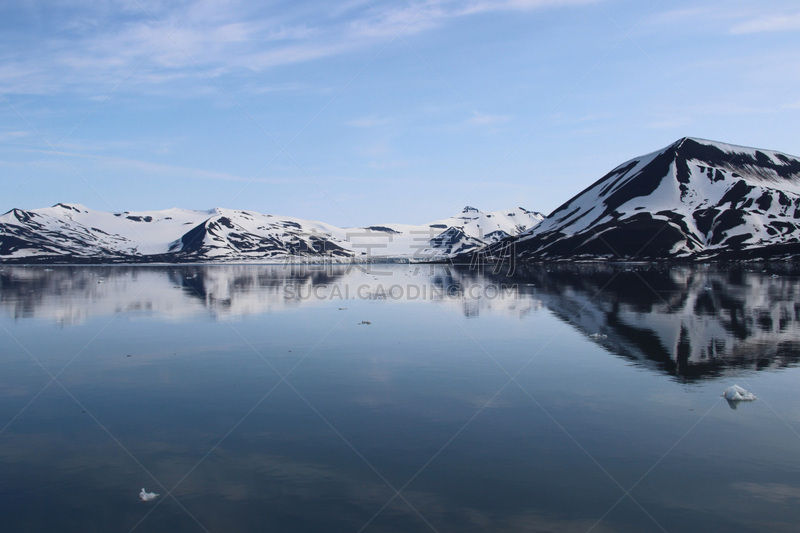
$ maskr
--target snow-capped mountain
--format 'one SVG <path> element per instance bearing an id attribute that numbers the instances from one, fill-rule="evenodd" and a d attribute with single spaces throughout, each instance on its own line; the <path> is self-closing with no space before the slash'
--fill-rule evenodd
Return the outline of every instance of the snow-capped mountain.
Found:
<path id="1" fill-rule="evenodd" d="M 748 258 L 800 254 L 800 159 L 779 152 L 749 148 L 691 138 L 683 138 L 664 149 L 623 163 L 549 215 L 542 223 L 517 238 L 512 237 L 488 249 L 488 256 L 513 256 L 525 260 L 543 260 L 573 258 L 630 260 L 645 259 L 675 259 Z"/>
<path id="2" fill-rule="evenodd" d="M 111 213 L 93 210 L 77 204 L 58 204 L 49 208 L 29 210 L 14 209 L 0 217 L 0 260 L 23 262 L 31 261 L 80 262 L 174 262 L 228 260 L 242 261 L 323 260 L 337 261 L 385 259 L 395 258 L 413 260 L 443 259 L 459 253 L 465 253 L 526 231 L 542 220 L 541 214 L 520 208 L 487 214 L 469 206 L 456 216 L 422 225 L 387 224 L 362 228 L 341 228 L 317 221 L 218 208 L 207 211 L 172 209 L 160 211 Z"/>

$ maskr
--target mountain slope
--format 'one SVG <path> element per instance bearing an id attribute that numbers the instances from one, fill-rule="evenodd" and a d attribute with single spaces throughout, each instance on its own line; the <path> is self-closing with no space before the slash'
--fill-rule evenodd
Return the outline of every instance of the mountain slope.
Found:
<path id="1" fill-rule="evenodd" d="M 173 262 L 232 260 L 240 261 L 321 260 L 342 261 L 399 258 L 411 260 L 439 259 L 479 248 L 525 231 L 540 221 L 543 215 L 519 208 L 504 212 L 486 213 L 467 207 L 459 215 L 424 225 L 391 224 L 361 228 L 339 228 L 322 222 L 218 208 L 207 211 L 175 209 L 159 211 L 111 213 L 92 210 L 77 204 L 58 204 L 49 208 L 26 210 L 14 209 L 0 217 L 0 260 L 22 262 L 33 261 L 80 262 L 150 262 L 154 261 Z"/>
<path id="2" fill-rule="evenodd" d="M 488 249 L 491 256 L 512 255 L 525 260 L 546 260 L 571 258 L 632 260 L 645 259 L 680 259 L 754 257 L 777 254 L 794 254 L 800 252 L 800 158 L 780 153 L 690 138 L 683 138 L 664 149 L 629 161 L 619 166 L 546 217 L 541 224 L 517 238 L 510 238 Z"/>
<path id="3" fill-rule="evenodd" d="M 30 210 L 13 209 L 0 217 L 0 258 L 61 256 L 90 257 L 130 256 L 160 254 L 167 252 L 171 239 L 162 231 L 165 226 L 184 228 L 211 214 L 211 212 L 174 209 L 156 212 L 122 213 L 110 213 L 90 210 L 78 204 L 58 204 L 49 208 Z"/>

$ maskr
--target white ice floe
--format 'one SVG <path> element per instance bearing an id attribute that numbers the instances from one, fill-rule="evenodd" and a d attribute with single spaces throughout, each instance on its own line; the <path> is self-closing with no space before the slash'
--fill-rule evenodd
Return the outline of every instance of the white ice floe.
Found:
<path id="1" fill-rule="evenodd" d="M 725 399 L 732 402 L 747 401 L 752 401 L 758 399 L 755 395 L 742 388 L 737 385 L 726 388 L 722 395 Z"/>
<path id="2" fill-rule="evenodd" d="M 140 499 L 145 502 L 151 501 L 155 499 L 159 496 L 159 494 L 152 492 L 146 492 L 144 488 L 142 488 L 140 493 L 139 494 Z"/>

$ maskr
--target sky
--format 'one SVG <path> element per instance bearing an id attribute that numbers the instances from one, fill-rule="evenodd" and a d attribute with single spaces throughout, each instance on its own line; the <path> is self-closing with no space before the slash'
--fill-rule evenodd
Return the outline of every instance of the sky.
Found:
<path id="1" fill-rule="evenodd" d="M 63 201 L 105 211 L 232 208 L 318 220 L 345 227 L 385 223 L 420 224 L 457 214 L 466 204 L 488 212 L 518 206 L 548 214 L 625 160 L 661 149 L 685 135 L 800 155 L 800 6 L 795 1 L 707 0 L 352 0 L 300 1 L 190 0 L 48 1 L 27 0 L 0 3 L 0 210 L 43 208 Z"/>

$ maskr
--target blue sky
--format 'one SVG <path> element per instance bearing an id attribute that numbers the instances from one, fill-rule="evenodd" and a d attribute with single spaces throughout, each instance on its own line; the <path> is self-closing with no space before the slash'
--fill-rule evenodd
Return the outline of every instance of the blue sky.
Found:
<path id="1" fill-rule="evenodd" d="M 548 213 L 626 159 L 662 148 L 685 135 L 800 154 L 800 6 L 794 1 L 513 0 L 345 1 L 252 2 L 235 0 L 28 1 L 0 5 L 0 211 L 72 202 L 107 211 L 228 207 L 321 220 L 344 227 L 389 222 L 422 223 L 456 213 L 466 204 L 490 211 L 519 206 Z"/>

